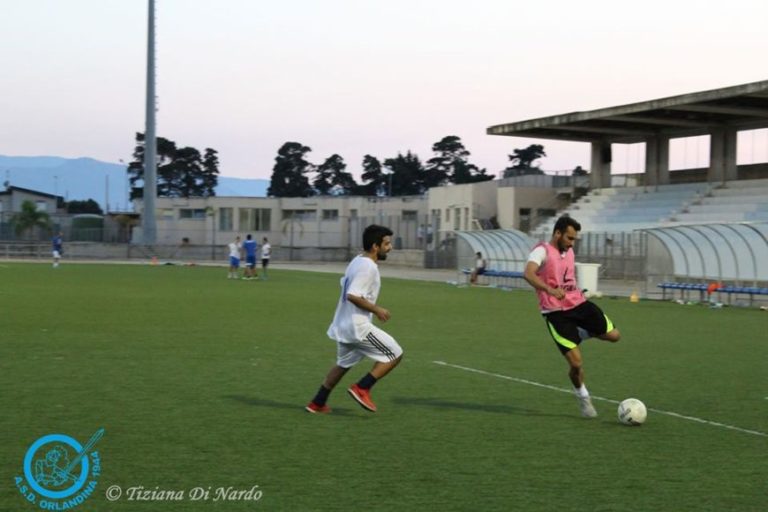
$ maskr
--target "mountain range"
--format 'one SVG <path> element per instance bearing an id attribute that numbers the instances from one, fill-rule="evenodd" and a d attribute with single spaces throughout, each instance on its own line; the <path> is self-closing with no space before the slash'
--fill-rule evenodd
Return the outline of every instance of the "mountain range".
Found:
<path id="1" fill-rule="evenodd" d="M 78 158 L 67 158 L 52 156 L 31 157 L 27 156 L 8 156 L 0 155 L 0 183 L 21 187 L 64 197 L 66 201 L 92 199 L 100 204 L 102 209 L 112 211 L 130 211 L 132 207 L 128 200 L 129 187 L 126 165 L 121 163 L 110 163 L 86 157 Z M 217 196 L 236 197 L 265 197 L 269 184 L 269 179 L 250 179 L 219 176 L 218 184 L 215 190 Z"/>

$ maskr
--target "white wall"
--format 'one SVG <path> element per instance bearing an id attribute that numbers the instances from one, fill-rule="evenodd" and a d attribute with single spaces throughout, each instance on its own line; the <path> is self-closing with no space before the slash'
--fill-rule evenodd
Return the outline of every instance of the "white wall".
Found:
<path id="1" fill-rule="evenodd" d="M 496 193 L 498 182 L 493 180 L 484 182 L 469 184 L 453 185 L 431 188 L 428 192 L 428 207 L 430 214 L 438 211 L 441 219 L 440 231 L 446 232 L 456 230 L 473 230 L 472 219 L 488 219 L 497 214 Z M 457 212 L 460 220 L 458 228 L 456 224 Z"/>
<path id="2" fill-rule="evenodd" d="M 552 188 L 514 187 L 503 187 L 498 189 L 496 201 L 498 205 L 498 221 L 502 229 L 520 229 L 520 219 L 519 210 L 522 208 L 530 208 L 534 215 L 538 208 L 551 208 L 556 209 L 560 207 L 557 201 L 557 189 Z"/>

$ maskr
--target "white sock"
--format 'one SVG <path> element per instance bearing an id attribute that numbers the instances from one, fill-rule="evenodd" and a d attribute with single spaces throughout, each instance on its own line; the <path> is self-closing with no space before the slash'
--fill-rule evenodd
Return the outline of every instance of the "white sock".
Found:
<path id="1" fill-rule="evenodd" d="M 584 384 L 579 388 L 574 388 L 574 391 L 577 397 L 582 398 L 587 398 L 589 397 L 589 393 L 585 385 Z"/>

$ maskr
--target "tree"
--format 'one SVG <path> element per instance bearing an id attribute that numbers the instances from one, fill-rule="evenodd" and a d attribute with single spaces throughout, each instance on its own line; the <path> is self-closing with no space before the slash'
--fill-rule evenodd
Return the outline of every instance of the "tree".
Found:
<path id="1" fill-rule="evenodd" d="M 577 166 L 572 172 L 572 176 L 585 176 L 589 174 L 587 170 L 583 169 L 581 166 Z"/>
<path id="2" fill-rule="evenodd" d="M 332 194 L 337 195 L 350 195 L 358 191 L 358 185 L 351 173 L 346 171 L 346 164 L 341 156 L 334 154 L 326 160 L 323 165 L 328 167 L 331 171 L 331 176 Z"/>
<path id="3" fill-rule="evenodd" d="M 312 184 L 317 194 L 322 196 L 329 195 L 332 188 L 332 178 L 333 172 L 331 160 L 330 156 L 324 163 L 317 167 L 317 174 Z"/>
<path id="4" fill-rule="evenodd" d="M 317 167 L 317 175 L 313 181 L 313 185 L 317 193 L 321 195 L 350 195 L 357 192 L 358 186 L 351 174 L 345 171 L 346 164 L 340 155 L 334 154 Z"/>
<path id="5" fill-rule="evenodd" d="M 512 155 L 508 155 L 513 165 L 504 169 L 504 178 L 532 174 L 544 174 L 539 168 L 532 163 L 539 158 L 546 156 L 543 145 L 533 144 L 524 149 L 515 149 Z"/>
<path id="6" fill-rule="evenodd" d="M 214 196 L 219 174 L 217 152 L 207 147 L 204 160 L 199 151 L 192 147 L 177 148 L 176 143 L 161 137 L 157 137 L 157 191 L 158 197 L 207 197 Z M 131 187 L 130 199 L 143 197 L 143 187 L 137 186 L 139 182 L 143 183 L 144 174 L 145 141 L 144 134 L 136 133 L 136 140 L 137 144 L 133 154 L 134 160 L 128 165 Z"/>
<path id="7" fill-rule="evenodd" d="M 267 194 L 272 197 L 309 197 L 313 195 L 313 190 L 306 175 L 313 170 L 313 165 L 303 157 L 312 149 L 297 142 L 285 142 L 278 152 Z"/>
<path id="8" fill-rule="evenodd" d="M 393 174 L 387 177 L 391 182 L 391 186 L 387 185 L 392 196 L 413 195 L 420 195 L 426 191 L 425 171 L 423 166 L 417 155 L 413 155 L 409 150 L 405 156 L 399 153 L 397 157 L 385 160 L 384 164 Z"/>
<path id="9" fill-rule="evenodd" d="M 363 172 L 361 177 L 364 184 L 360 186 L 360 191 L 362 195 L 375 196 L 385 194 L 387 190 L 387 178 L 382 169 L 382 164 L 377 158 L 370 155 L 365 155 L 362 162 Z"/>
<path id="10" fill-rule="evenodd" d="M 31 232 L 35 227 L 47 230 L 50 230 L 51 226 L 50 216 L 46 212 L 37 210 L 36 204 L 29 200 L 25 200 L 22 204 L 21 211 L 13 215 L 10 221 L 13 226 L 17 236 L 22 236 L 25 232 L 29 231 Z"/>
<path id="11" fill-rule="evenodd" d="M 66 203 L 66 211 L 70 214 L 95 214 L 102 215 L 103 212 L 99 204 L 94 199 L 90 199 L 83 201 L 70 201 Z"/>
<path id="12" fill-rule="evenodd" d="M 203 189 L 204 193 L 203 197 L 208 197 L 215 196 L 215 188 L 218 184 L 219 166 L 218 152 L 211 148 L 206 148 L 204 154 L 202 164 L 202 172 L 200 178 L 200 183 Z"/>
<path id="13" fill-rule="evenodd" d="M 427 175 L 427 187 L 439 186 L 447 182 L 458 184 L 492 180 L 495 176 L 486 174 L 486 170 L 478 167 L 468 162 L 469 152 L 464 146 L 459 137 L 454 135 L 445 137 L 433 145 L 432 149 L 437 155 L 429 160 L 426 167 Z"/>
<path id="14" fill-rule="evenodd" d="M 203 176 L 202 155 L 197 149 L 190 147 L 184 147 L 176 150 L 173 161 L 166 166 L 168 175 L 163 177 L 169 185 L 169 196 L 174 197 L 204 197 L 201 185 Z"/>

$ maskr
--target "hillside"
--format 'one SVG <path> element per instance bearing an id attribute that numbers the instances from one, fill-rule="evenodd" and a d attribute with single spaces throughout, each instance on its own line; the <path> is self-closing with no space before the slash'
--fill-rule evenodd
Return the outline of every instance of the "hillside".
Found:
<path id="1" fill-rule="evenodd" d="M 131 210 L 128 201 L 129 186 L 124 164 L 105 162 L 86 157 L 72 159 L 52 156 L 29 157 L 25 156 L 0 156 L 0 182 L 62 196 L 67 200 L 81 200 L 94 199 L 104 209 L 107 203 L 110 211 L 120 211 Z M 270 180 L 236 178 L 220 176 L 216 192 L 217 196 L 252 197 L 265 197 Z"/>

